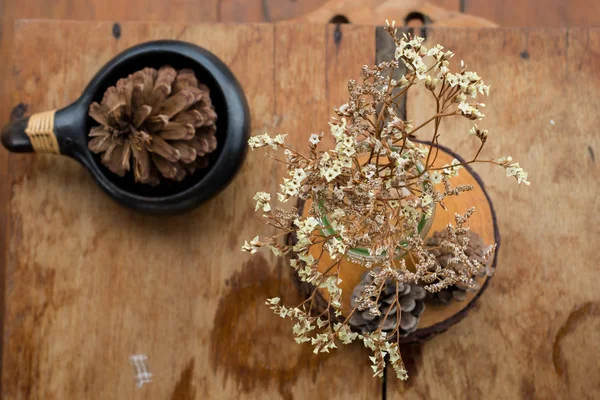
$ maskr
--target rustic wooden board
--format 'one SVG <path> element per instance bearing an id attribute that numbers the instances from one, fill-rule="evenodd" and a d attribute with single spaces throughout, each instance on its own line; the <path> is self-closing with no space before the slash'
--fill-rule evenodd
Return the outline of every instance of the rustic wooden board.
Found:
<path id="1" fill-rule="evenodd" d="M 253 210 L 252 193 L 273 186 L 277 169 L 259 151 L 250 154 L 241 173 L 226 191 L 190 215 L 167 219 L 144 217 L 119 207 L 105 196 L 81 167 L 67 158 L 30 155 L 10 156 L 11 206 L 4 349 L 3 392 L 9 398 L 45 399 L 82 398 L 155 398 L 159 399 L 218 398 L 305 398 L 316 391 L 326 398 L 381 396 L 381 382 L 372 378 L 365 350 L 358 345 L 329 356 L 314 357 L 310 346 L 296 346 L 291 335 L 291 325 L 271 313 L 263 303 L 266 296 L 299 297 L 289 280 L 285 266 L 268 255 L 251 257 L 238 251 L 243 241 L 266 229 Z M 253 25 L 228 25 L 122 24 L 122 36 L 117 41 L 112 35 L 112 23 L 23 22 L 17 25 L 16 79 L 18 91 L 34 112 L 67 104 L 76 98 L 99 67 L 117 53 L 138 42 L 159 38 L 178 38 L 199 44 L 213 51 L 229 64 L 243 85 L 252 109 L 254 132 L 286 130 L 293 137 L 305 136 L 327 125 L 327 102 L 340 102 L 341 87 L 360 70 L 360 61 L 374 59 L 374 28 L 343 27 L 334 40 L 333 28 L 322 26 L 309 30 L 291 26 Z M 129 355 L 147 353 L 154 382 L 137 390 Z M 52 54 L 42 59 L 32 55 Z"/>
<path id="2" fill-rule="evenodd" d="M 447 27 L 495 27 L 496 24 L 479 17 L 459 12 L 460 6 L 458 0 L 441 0 L 435 1 L 413 0 L 329 0 L 321 6 L 294 19 L 297 23 L 306 23 L 349 22 L 354 24 L 375 25 L 381 25 L 386 20 L 396 20 L 399 26 L 406 24 L 410 26 L 419 26 L 424 23 Z"/>
<path id="3" fill-rule="evenodd" d="M 428 31 L 428 44 L 440 43 L 456 52 L 458 60 L 464 59 L 470 69 L 476 70 L 492 87 L 490 98 L 485 100 L 487 118 L 479 125 L 491 130 L 485 156 L 511 154 L 530 174 L 531 187 L 518 186 L 495 166 L 475 166 L 485 182 L 497 212 L 502 241 L 496 274 L 484 295 L 466 320 L 429 342 L 409 349 L 409 373 L 414 378 L 406 383 L 389 380 L 388 399 L 524 398 L 596 399 L 600 397 L 600 294 L 597 289 L 600 279 L 595 257 L 600 236 L 598 212 L 598 154 L 600 142 L 597 130 L 600 108 L 597 98 L 600 85 L 600 30 L 436 30 Z M 462 118 L 448 121 L 441 129 L 449 134 L 440 141 L 467 157 L 476 150 L 477 142 L 467 133 L 470 124 Z M 420 120 L 432 105 L 429 98 L 413 96 L 407 100 L 408 119 Z M 428 138 L 432 133 L 424 131 L 419 138 Z"/>
<path id="4" fill-rule="evenodd" d="M 494 0 L 474 1 L 465 0 L 463 12 L 484 18 L 506 27 L 536 27 L 540 28 L 559 27 L 597 27 L 600 21 L 600 5 L 597 1 L 581 0 L 508 0 L 498 1 Z"/>
<path id="5" fill-rule="evenodd" d="M 8 122 L 10 114 L 19 115 L 27 109 L 28 104 L 19 102 L 12 89 L 13 24 L 16 19 L 27 18 L 132 21 L 153 21 L 187 23 L 230 21 L 246 22 L 257 21 L 277 21 L 295 18 L 312 11 L 324 4 L 326 0 L 205 0 L 175 2 L 168 0 L 132 1 L 124 3 L 119 0 L 94 0 L 80 1 L 58 0 L 50 2 L 42 0 L 2 0 L 0 4 L 0 58 L 4 66 L 0 70 L 0 127 Z M 424 3 L 431 3 L 451 12 L 462 11 L 507 26 L 534 26 L 549 27 L 572 26 L 597 26 L 600 19 L 600 5 L 586 0 L 552 0 L 552 7 L 538 0 L 513 0 L 509 2 L 496 0 L 475 1 L 443 0 L 402 2 L 413 5 L 416 10 Z M 0 252 L 0 278 L 4 270 L 5 260 L 3 248 L 5 244 L 6 231 L 2 216 L 7 213 L 6 200 L 9 191 L 6 179 L 0 179 Z M 4 149 L 0 148 L 0 178 L 4 178 L 7 155 Z M 465 23 L 464 18 L 453 18 L 454 22 Z M 3 316 L 3 307 L 0 307 L 0 323 Z M 5 288 L 0 287 L 0 296 Z"/>
<path id="6" fill-rule="evenodd" d="M 240 175 L 224 193 L 188 216 L 164 220 L 136 215 L 112 203 L 74 161 L 46 156 L 10 156 L 11 193 L 2 383 L 5 396 L 12 399 L 113 398 L 347 398 L 380 398 L 381 382 L 371 378 L 364 349 L 354 345 L 327 357 L 313 357 L 309 348 L 294 345 L 287 324 L 262 307 L 262 297 L 278 295 L 295 296 L 284 265 L 267 255 L 262 259 L 237 253 L 242 241 L 264 228 L 248 198 L 254 191 L 270 187 L 281 171 L 257 152 L 251 153 Z M 597 155 L 600 142 L 595 132 L 600 112 L 597 101 L 599 30 L 533 30 L 429 31 L 429 38 L 453 49 L 493 85 L 485 126 L 491 130 L 489 153 L 512 153 L 531 174 L 532 187 L 519 187 L 488 166 L 477 169 L 486 182 L 498 215 L 503 241 L 497 274 L 478 306 L 465 321 L 427 344 L 403 349 L 411 377 L 407 384 L 388 379 L 387 398 L 598 398 L 600 387 L 598 366 L 600 315 L 599 283 L 592 252 L 598 242 Z M 327 27 L 145 24 L 123 23 L 121 39 L 112 37 L 112 23 L 27 22 L 18 24 L 15 78 L 20 98 L 33 112 L 64 105 L 75 99 L 96 70 L 118 52 L 145 39 L 178 37 L 210 48 L 230 65 L 244 86 L 252 108 L 254 131 L 288 132 L 296 140 L 304 140 L 308 133 L 326 128 L 328 106 L 344 101 L 345 80 L 355 75 L 360 65 L 375 59 L 373 29 L 353 26 Z M 137 390 L 128 356 L 146 352 L 155 381 Z M 453 150 L 473 150 L 463 125 L 448 125 Z M 418 119 L 426 100 L 412 97 L 408 101 L 408 118 Z"/>
<path id="7" fill-rule="evenodd" d="M 118 0 L 90 0 L 80 1 L 58 0 L 51 2 L 40 0 L 3 0 L 0 4 L 0 17 L 11 23 L 14 19 L 31 18 L 137 21 L 155 21 L 189 23 L 206 22 L 252 22 L 277 21 L 301 17 L 329 4 L 336 5 L 336 1 L 326 0 L 206 0 L 172 2 L 167 0 L 130 1 L 124 4 Z M 393 8 L 411 9 L 431 9 L 430 5 L 437 6 L 450 12 L 461 12 L 492 21 L 502 26 L 536 27 L 597 26 L 600 19 L 600 6 L 597 2 L 586 0 L 481 0 L 477 1 L 459 0 L 387 0 L 388 4 L 384 4 L 384 0 L 362 0 L 382 12 L 393 13 Z M 397 15 L 386 15 L 382 18 L 398 18 Z M 469 23 L 469 18 L 462 21 Z"/>
<path id="8" fill-rule="evenodd" d="M 3 147 L 0 150 L 0 277 L 2 284 L 0 284 L 0 325 L 3 326 L 4 310 L 5 288 L 4 286 L 5 278 L 6 253 L 8 210 L 9 189 L 8 168 L 8 154 Z M 12 82 L 10 78 L 12 63 L 12 34 L 9 40 L 5 39 L 12 31 L 12 22 L 10 22 L 0 19 L 0 59 L 5 60 L 5 66 L 0 69 L 0 126 L 4 126 L 9 121 L 10 105 L 13 97 L 11 88 Z M 0 373 L 2 370 L 2 349 L 0 345 Z M 2 343 L 3 336 L 0 330 L 0 343 Z"/>

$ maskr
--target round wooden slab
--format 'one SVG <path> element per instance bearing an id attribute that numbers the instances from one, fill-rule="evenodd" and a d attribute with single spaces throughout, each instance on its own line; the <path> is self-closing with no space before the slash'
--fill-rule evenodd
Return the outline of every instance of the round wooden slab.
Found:
<path id="1" fill-rule="evenodd" d="M 464 184 L 471 184 L 475 189 L 457 196 L 449 197 L 444 201 L 447 211 L 437 206 L 433 223 L 427 237 L 431 235 L 436 231 L 443 230 L 450 223 L 455 223 L 454 217 L 455 213 L 464 214 L 468 208 L 474 206 L 476 211 L 469 220 L 468 227 L 481 237 L 486 245 L 497 243 L 498 247 L 492 261 L 492 267 L 495 268 L 500 241 L 495 215 L 492 204 L 479 177 L 470 167 L 467 166 L 459 171 L 459 176 L 452 179 L 453 186 Z M 465 316 L 467 312 L 486 288 L 490 277 L 479 278 L 480 289 L 476 292 L 468 292 L 466 299 L 460 302 L 453 300 L 450 304 L 445 306 L 426 303 L 426 308 L 421 316 L 417 331 L 406 337 L 402 338 L 402 342 L 408 342 L 421 341 L 446 330 Z M 364 266 L 345 259 L 340 274 L 342 281 L 339 285 L 343 293 L 343 311 L 347 314 L 350 310 L 350 296 L 354 288 L 361 280 L 367 270 Z M 455 158 L 462 162 L 461 158 L 448 149 L 440 147 L 439 155 L 436 161 L 436 166 L 442 166 L 450 163 Z M 333 262 L 325 251 L 319 265 L 319 270 L 324 272 Z M 326 307 L 329 296 L 327 290 L 320 290 L 320 303 L 322 307 Z M 299 203 L 300 212 L 306 217 L 310 209 L 310 201 Z M 319 257 L 322 245 L 313 246 L 310 252 L 315 258 Z M 312 288 L 299 281 L 302 291 L 308 294 L 312 292 Z"/>

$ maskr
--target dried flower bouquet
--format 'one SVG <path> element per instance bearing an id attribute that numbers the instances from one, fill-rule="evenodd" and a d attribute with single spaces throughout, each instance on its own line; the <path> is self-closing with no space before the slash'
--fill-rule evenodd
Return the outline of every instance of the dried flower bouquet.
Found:
<path id="1" fill-rule="evenodd" d="M 453 185 L 452 181 L 463 165 L 481 162 L 498 165 L 519 182 L 529 185 L 526 172 L 509 157 L 481 160 L 480 153 L 488 138 L 488 131 L 474 125 L 470 132 L 480 144 L 479 149 L 468 161 L 437 165 L 441 121 L 447 118 L 461 116 L 470 120 L 481 120 L 484 116 L 478 97 L 489 94 L 489 86 L 474 72 L 468 71 L 462 61 L 456 73 L 449 68 L 453 53 L 438 45 L 426 49 L 422 38 L 398 33 L 393 23 L 386 26 L 396 45 L 395 59 L 372 67 L 362 66 L 362 84 L 350 79 L 348 86 L 350 97 L 348 102 L 335 110 L 337 116 L 330 124 L 330 132 L 335 141 L 335 148 L 326 150 L 318 148 L 324 134 L 310 135 L 307 154 L 286 145 L 285 134 L 271 137 L 267 134 L 252 137 L 248 142 L 252 149 L 267 147 L 284 150 L 287 175 L 276 198 L 281 204 L 296 198 L 311 204 L 308 214 L 301 215 L 296 208 L 286 209 L 272 204 L 271 193 L 261 192 L 255 194 L 256 208 L 279 233 L 275 236 L 262 238 L 258 236 L 243 246 L 243 250 L 253 253 L 265 246 L 276 255 L 292 255 L 290 263 L 302 281 L 315 285 L 312 294 L 299 305 L 290 307 L 280 304 L 280 298 L 267 299 L 267 303 L 278 316 L 294 320 L 293 333 L 297 343 L 311 342 L 315 353 L 328 352 L 340 342 L 346 344 L 358 339 L 374 353 L 371 359 L 375 376 L 382 376 L 387 356 L 399 379 L 407 378 L 399 347 L 400 320 L 395 323 L 396 328 L 390 332 L 383 329 L 389 319 L 401 319 L 401 312 L 391 313 L 392 305 L 399 310 L 403 285 L 418 285 L 433 294 L 456 284 L 477 289 L 476 278 L 485 268 L 497 245 L 488 246 L 481 257 L 469 257 L 466 253 L 469 240 L 467 222 L 475 210 L 469 207 L 463 215 L 455 214 L 455 224 L 448 225 L 444 239 L 436 246 L 427 245 L 419 233 L 422 220 L 431 218 L 437 204 L 443 209 L 445 199 L 473 189 L 471 185 Z M 397 114 L 400 99 L 410 90 L 426 90 L 435 101 L 436 113 L 426 120 L 415 122 L 402 120 Z M 350 312 L 343 313 L 340 273 L 346 259 L 363 265 L 370 275 L 364 282 L 362 294 L 354 299 Z M 354 314 L 366 311 L 379 321 L 379 327 L 368 332 L 353 330 L 350 321 Z M 416 132 L 433 123 L 433 134 L 427 146 L 410 140 Z M 317 312 L 313 303 L 318 290 L 327 292 L 328 306 Z M 436 262 L 435 250 L 440 248 L 452 255 L 443 266 Z M 325 270 L 317 268 L 325 252 L 334 262 Z M 405 65 L 407 73 L 398 80 L 392 78 L 394 71 Z M 284 244 L 281 237 L 293 233 L 297 237 L 295 244 Z M 385 295 L 389 306 L 384 314 L 378 304 L 379 298 Z M 362 249 L 368 257 L 358 257 L 355 249 Z M 382 292 L 391 283 L 396 289 Z M 314 246 L 322 249 L 314 255 Z"/>

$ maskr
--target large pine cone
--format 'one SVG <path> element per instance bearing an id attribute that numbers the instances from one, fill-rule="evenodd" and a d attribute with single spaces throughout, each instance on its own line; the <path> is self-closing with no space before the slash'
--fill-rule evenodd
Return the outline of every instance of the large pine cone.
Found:
<path id="1" fill-rule="evenodd" d="M 116 85 L 107 89 L 101 103 L 92 102 L 88 114 L 101 125 L 91 128 L 88 147 L 93 153 L 102 154 L 101 162 L 119 177 L 132 170 L 136 182 L 158 186 L 162 179 L 181 181 L 186 175 L 195 173 L 196 169 L 206 167 L 208 163 L 207 155 L 217 148 L 217 140 L 215 136 L 217 116 L 213 108 L 208 87 L 198 82 L 193 71 L 189 69 L 176 70 L 169 66 L 163 66 L 158 71 L 152 68 L 146 68 L 118 81 Z"/>
<path id="2" fill-rule="evenodd" d="M 377 331 L 383 321 L 382 330 L 387 333 L 391 333 L 397 327 L 398 319 L 397 313 L 400 312 L 400 326 L 398 330 L 399 335 L 403 337 L 408 335 L 416 330 L 421 314 L 425 308 L 424 302 L 426 295 L 425 289 L 421 286 L 408 283 L 398 283 L 398 290 L 396 293 L 396 284 L 389 280 L 385 283 L 377 304 L 378 308 L 381 313 L 381 316 L 374 316 L 367 310 L 362 311 L 356 310 L 349 320 L 350 325 L 358 331 L 364 333 Z M 367 272 L 362 280 L 354 289 L 351 298 L 351 307 L 354 308 L 357 300 L 365 290 L 365 286 L 373 282 L 373 278 Z M 400 306 L 400 311 L 395 303 L 396 295 Z M 387 319 L 383 322 L 385 315 L 390 310 Z"/>
<path id="3" fill-rule="evenodd" d="M 471 290 L 465 285 L 458 283 L 455 285 L 450 286 L 435 293 L 428 293 L 428 300 L 444 305 L 448 304 L 453 300 L 458 301 L 462 301 L 466 298 L 467 292 Z M 448 260 L 454 255 L 450 252 L 439 247 L 443 241 L 448 240 L 448 232 L 445 230 L 435 232 L 425 240 L 425 245 L 433 247 L 430 251 L 436 258 L 436 262 L 444 268 L 447 268 Z M 481 237 L 474 232 L 469 230 L 467 234 L 469 240 L 465 254 L 471 259 L 483 262 L 483 255 L 486 247 Z M 485 275 L 485 270 L 480 270 L 479 278 Z M 462 239 L 461 235 L 458 239 Z"/>

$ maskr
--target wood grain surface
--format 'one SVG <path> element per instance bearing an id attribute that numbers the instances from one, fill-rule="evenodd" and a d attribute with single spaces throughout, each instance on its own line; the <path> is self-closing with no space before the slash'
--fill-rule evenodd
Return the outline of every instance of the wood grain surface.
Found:
<path id="1" fill-rule="evenodd" d="M 275 187 L 280 170 L 259 152 L 252 152 L 238 177 L 226 191 L 188 216 L 166 219 L 139 216 L 112 203 L 78 164 L 62 157 L 10 155 L 10 200 L 2 381 L 4 396 L 9 399 L 45 399 L 84 398 L 229 399 L 382 398 L 384 386 L 372 377 L 365 351 L 359 346 L 349 346 L 327 356 L 314 356 L 308 346 L 295 346 L 288 325 L 263 306 L 263 297 L 280 295 L 291 302 L 296 296 L 284 263 L 267 255 L 250 257 L 238 251 L 244 240 L 265 229 L 249 197 L 256 191 Z M 597 269 L 592 258 L 598 242 L 598 140 L 599 30 L 492 30 L 433 30 L 427 37 L 452 49 L 492 84 L 486 127 L 490 129 L 490 153 L 512 153 L 530 173 L 532 187 L 519 186 L 489 167 L 477 168 L 487 184 L 498 215 L 503 241 L 499 270 L 483 298 L 465 321 L 426 344 L 403 349 L 411 377 L 407 383 L 387 380 L 387 398 L 598 398 L 600 394 L 599 348 L 600 310 Z M 113 23 L 37 22 L 20 22 L 16 27 L 14 80 L 19 98 L 33 112 L 65 105 L 75 99 L 99 67 L 117 53 L 138 42 L 159 38 L 178 38 L 206 46 L 229 64 L 244 86 L 253 114 L 254 132 L 286 132 L 296 141 L 325 128 L 331 106 L 344 100 L 345 80 L 356 76 L 361 64 L 375 60 L 375 29 L 357 26 L 233 25 L 206 25 L 123 23 L 119 40 L 112 35 Z M 129 355 L 145 353 L 155 381 L 137 390 Z M 463 124 L 446 125 L 453 150 L 474 150 Z M 417 120 L 429 103 L 423 98 L 408 98 L 408 117 Z"/>
<path id="2" fill-rule="evenodd" d="M 12 78 L 14 45 L 14 22 L 19 19 L 30 19 L 34 18 L 53 19 L 174 22 L 186 24 L 204 22 L 266 22 L 293 19 L 308 13 L 325 4 L 326 0 L 207 0 L 183 1 L 159 0 L 133 0 L 124 3 L 120 0 L 55 0 L 50 2 L 45 0 L 0 0 L 0 59 L 2 63 L 0 70 L 0 126 L 4 126 L 11 116 L 19 116 L 27 110 L 30 105 L 20 102 L 14 91 Z M 424 4 L 441 7 L 449 16 L 456 12 L 464 13 L 505 26 L 530 26 L 547 27 L 578 26 L 598 26 L 600 22 L 600 3 L 587 0 L 482 0 L 475 1 L 457 0 L 431 0 L 427 1 L 395 0 L 399 3 L 415 5 L 417 9 Z M 0 147 L 0 279 L 5 271 L 5 249 L 6 219 L 9 191 L 5 177 L 7 161 L 7 152 Z M 448 23 L 469 23 L 459 15 L 449 19 Z M 3 307 L 0 301 L 0 324 L 3 318 Z M 0 299 L 4 297 L 4 287 L 0 285 Z"/>
<path id="3" fill-rule="evenodd" d="M 262 220 L 253 211 L 253 192 L 274 188 L 276 167 L 259 152 L 251 153 L 241 173 L 226 191 L 190 215 L 168 219 L 146 218 L 117 206 L 102 193 L 82 167 L 64 157 L 10 156 L 12 186 L 3 383 L 7 398 L 57 399 L 70 398 L 154 398 L 158 399 L 213 398 L 302 398 L 315 390 L 322 398 L 382 396 L 380 381 L 371 378 L 366 352 L 358 345 L 330 356 L 314 357 L 310 346 L 296 346 L 289 325 L 263 306 L 264 298 L 278 295 L 291 301 L 300 301 L 282 263 L 268 256 L 250 257 L 239 251 L 244 240 L 265 229 Z M 327 125 L 327 103 L 339 101 L 344 81 L 360 70 L 359 61 L 374 59 L 374 28 L 344 27 L 334 37 L 332 27 L 306 29 L 289 25 L 209 25 L 123 24 L 121 39 L 112 37 L 112 23 L 60 23 L 26 22 L 17 25 L 17 83 L 19 92 L 33 112 L 63 105 L 75 99 L 99 67 L 120 51 L 136 43 L 157 38 L 177 38 L 197 43 L 211 50 L 230 65 L 244 87 L 252 110 L 254 133 L 280 131 L 306 135 Z M 129 355 L 147 353 L 154 382 L 137 390 Z M 31 62 L 29 53 L 47 52 L 55 56 Z M 335 373 L 351 363 L 355 368 L 342 374 Z M 364 43 L 359 51 L 351 46 Z"/>
<path id="4" fill-rule="evenodd" d="M 479 125 L 490 130 L 484 156 L 511 155 L 529 172 L 531 186 L 518 186 L 497 167 L 481 165 L 474 168 L 483 179 L 496 209 L 502 241 L 496 274 L 483 297 L 465 320 L 447 332 L 422 345 L 410 348 L 412 380 L 405 383 L 388 381 L 388 399 L 456 399 L 460 398 L 529 399 L 596 399 L 600 397 L 600 294 L 597 289 L 600 279 L 594 257 L 599 241 L 598 152 L 600 141 L 597 130 L 600 113 L 597 95 L 600 84 L 600 29 L 496 30 L 429 30 L 428 44 L 440 43 L 451 49 L 473 70 L 477 71 L 491 86 L 491 95 L 485 100 L 487 117 Z M 439 140 L 467 158 L 478 149 L 474 137 L 467 134 L 470 124 L 462 119 L 447 120 L 440 129 L 448 134 Z M 407 102 L 408 119 L 420 120 L 434 105 L 430 98 L 409 95 Z M 418 136 L 425 141 L 432 133 L 426 131 Z"/>
<path id="5" fill-rule="evenodd" d="M 410 26 L 419 26 L 425 23 L 438 27 L 496 27 L 495 23 L 479 17 L 460 12 L 458 1 L 452 1 L 433 2 L 418 0 L 329 0 L 319 7 L 295 18 L 294 21 L 300 23 L 310 23 L 349 22 L 354 24 L 375 25 L 381 25 L 384 20 L 396 20 L 399 26 L 406 24 Z"/>
<path id="6" fill-rule="evenodd" d="M 510 27 L 534 27 L 538 28 L 561 27 L 598 27 L 600 22 L 600 3 L 596 1 L 582 0 L 505 0 L 501 1 L 487 0 L 479 1 L 471 0 L 463 0 L 463 12 L 493 21 L 501 26 Z"/>

